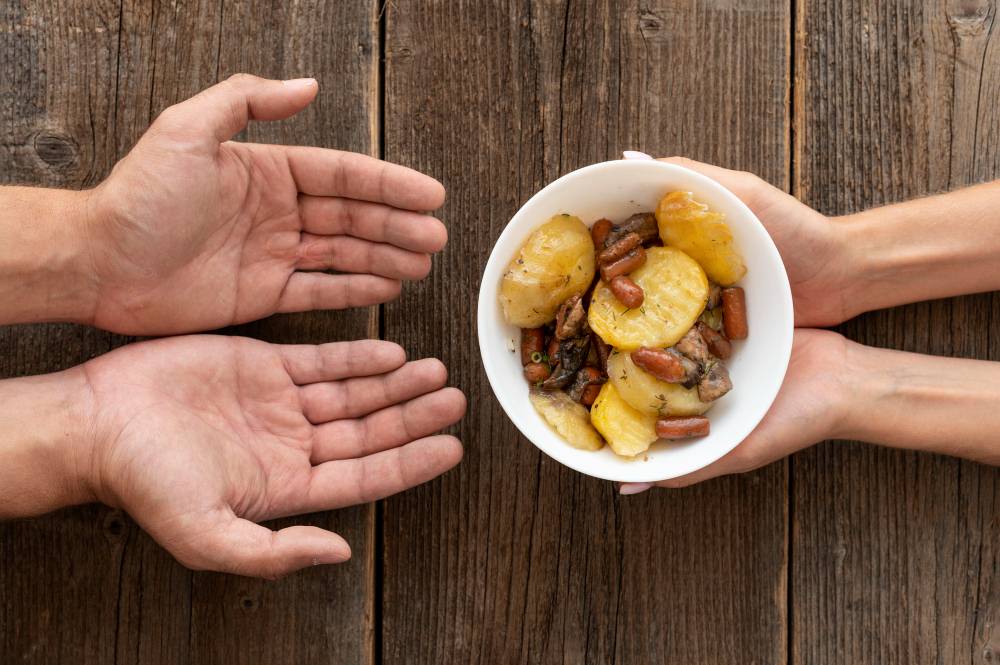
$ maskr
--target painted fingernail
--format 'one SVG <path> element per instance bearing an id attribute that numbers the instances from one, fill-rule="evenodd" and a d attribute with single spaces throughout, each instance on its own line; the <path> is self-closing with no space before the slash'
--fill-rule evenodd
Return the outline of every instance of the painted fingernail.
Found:
<path id="1" fill-rule="evenodd" d="M 641 159 L 648 160 L 654 160 L 653 157 L 645 153 L 638 151 L 633 151 L 627 150 L 623 152 L 623 159 L 632 159 L 637 160 Z"/>
<path id="2" fill-rule="evenodd" d="M 641 493 L 653 487 L 653 483 L 644 482 L 640 483 L 623 483 L 618 490 L 621 495 L 632 495 Z"/>
<path id="3" fill-rule="evenodd" d="M 317 82 L 315 78 L 301 78 L 297 79 L 291 79 L 282 81 L 283 84 L 288 87 L 295 90 L 311 88 L 317 85 Z"/>

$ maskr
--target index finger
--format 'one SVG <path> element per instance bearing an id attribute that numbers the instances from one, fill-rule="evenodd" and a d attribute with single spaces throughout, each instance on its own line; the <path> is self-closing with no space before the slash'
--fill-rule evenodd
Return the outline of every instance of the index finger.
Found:
<path id="1" fill-rule="evenodd" d="M 409 168 L 356 153 L 313 147 L 289 146 L 285 151 L 291 173 L 301 193 L 316 196 L 335 196 L 386 204 L 392 207 L 423 212 L 435 210 L 444 204 L 445 190 L 442 184 L 435 179 Z"/>

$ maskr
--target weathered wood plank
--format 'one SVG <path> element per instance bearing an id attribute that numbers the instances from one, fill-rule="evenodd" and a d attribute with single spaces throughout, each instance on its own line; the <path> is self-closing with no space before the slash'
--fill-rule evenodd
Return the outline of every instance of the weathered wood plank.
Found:
<path id="1" fill-rule="evenodd" d="M 383 652 L 387 663 L 429 662 L 781 662 L 785 659 L 786 489 L 784 465 L 678 492 L 657 491 L 641 497 L 618 498 L 611 484 L 579 476 L 541 455 L 515 431 L 498 406 L 483 375 L 473 334 L 480 273 L 495 239 L 518 206 L 546 182 L 578 166 L 619 156 L 622 149 L 637 148 L 660 154 L 682 154 L 759 172 L 782 187 L 788 182 L 787 110 L 789 9 L 785 2 L 506 2 L 387 4 L 385 145 L 387 158 L 420 168 L 444 180 L 451 194 L 441 217 L 451 226 L 451 242 L 428 282 L 409 288 L 400 303 L 386 307 L 386 337 L 402 342 L 413 354 L 441 356 L 470 398 L 469 415 L 457 430 L 468 449 L 462 466 L 438 481 L 386 502 Z"/>
<path id="2" fill-rule="evenodd" d="M 1000 550 L 1000 471 L 976 464 L 839 442 L 800 454 L 793 461 L 793 661 L 801 663 L 992 662 L 1000 652 Z M 800 0 L 797 60 L 797 194 L 825 213 L 839 214 L 1000 176 L 1000 43 L 994 34 L 997 8 L 994 2 Z M 847 336 L 865 343 L 922 352 L 999 360 L 1000 300 L 989 294 L 907 306 L 864 316 L 842 327 Z"/>
<path id="3" fill-rule="evenodd" d="M 378 84 L 376 3 L 332 3 L 228 2 L 192 0 L 173 3 L 117 2 L 93 9 L 93 2 L 14 8 L 0 40 L 0 70 L 16 73 L 0 109 L 10 120 L 0 146 L 5 180 L 72 187 L 94 185 L 131 146 L 161 109 L 238 70 L 282 78 L 313 74 L 321 81 L 321 94 L 312 107 L 292 121 L 252 127 L 243 138 L 256 141 L 324 145 L 374 153 L 377 145 Z M 281 522 L 314 524 L 337 530 L 352 543 L 355 560 L 341 567 L 318 569 L 271 584 L 185 571 L 122 514 L 90 506 L 38 520 L 0 525 L 0 639 L 4 655 L 31 662 L 221 662 L 370 663 L 373 651 L 374 509 L 366 507 Z M 69 366 L 129 340 L 70 326 L 0 327 L 2 376 L 30 374 Z M 317 342 L 377 335 L 375 310 L 279 317 L 233 330 L 277 342 Z M 75 153 L 53 139 L 37 143 L 35 135 L 64 137 Z"/>

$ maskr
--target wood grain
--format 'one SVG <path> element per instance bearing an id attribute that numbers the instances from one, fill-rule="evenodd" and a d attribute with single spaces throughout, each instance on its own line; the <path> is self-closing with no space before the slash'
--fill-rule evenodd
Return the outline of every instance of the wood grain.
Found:
<path id="1" fill-rule="evenodd" d="M 798 455 L 793 462 L 792 595 L 792 657 L 796 663 L 991 663 L 1000 656 L 1000 473 L 996 469 L 935 456 L 893 451 L 838 441 Z M 839 214 L 1000 176 L 1000 41 L 996 36 L 997 7 L 994 2 L 800 0 L 796 69 L 796 193 L 825 213 Z M 864 316 L 842 327 L 847 336 L 865 343 L 920 352 L 999 360 L 1000 301 L 994 293 L 908 306 Z"/>
<path id="2" fill-rule="evenodd" d="M 578 166 L 619 156 L 622 148 L 690 156 L 757 171 L 783 187 L 788 181 L 788 49 L 791 9 L 784 2 L 495 2 L 388 3 L 387 8 L 385 145 L 387 158 L 427 171 L 447 184 L 450 197 L 441 215 L 451 229 L 451 242 L 428 281 L 407 290 L 400 302 L 386 309 L 386 334 L 415 354 L 441 356 L 452 370 L 452 381 L 469 394 L 471 410 L 457 432 L 467 446 L 462 467 L 438 481 L 386 501 L 383 652 L 385 663 L 509 663 L 782 662 L 785 658 L 786 497 L 783 464 L 744 477 L 720 480 L 686 490 L 619 499 L 612 484 L 580 476 L 545 457 L 518 435 L 491 395 L 473 339 L 478 280 L 494 240 L 517 207 L 546 182 Z"/>
<path id="3" fill-rule="evenodd" d="M 0 29 L 0 70 L 14 74 L 0 81 L 4 131 L 0 135 L 0 172 L 5 181 L 64 187 L 96 185 L 162 109 L 239 70 L 282 79 L 312 74 L 321 80 L 321 94 L 310 108 L 291 121 L 253 126 L 242 138 L 255 141 L 314 144 L 374 153 L 378 146 L 377 11 L 374 3 L 334 3 L 228 2 L 193 0 L 168 3 L 33 3 L 5 8 Z M 0 524 L 0 662 L 163 662 L 371 663 L 373 649 L 374 573 L 373 507 L 366 507 L 278 522 L 316 525 L 337 530 L 352 544 L 355 559 L 343 566 L 317 569 L 273 583 L 185 571 L 120 512 L 95 507 L 70 510 L 38 520 Z M 0 327 L 0 376 L 35 374 L 73 365 L 131 340 L 73 326 Z M 320 342 L 377 335 L 377 312 L 363 311 L 277 317 L 230 331 L 278 342 Z"/>

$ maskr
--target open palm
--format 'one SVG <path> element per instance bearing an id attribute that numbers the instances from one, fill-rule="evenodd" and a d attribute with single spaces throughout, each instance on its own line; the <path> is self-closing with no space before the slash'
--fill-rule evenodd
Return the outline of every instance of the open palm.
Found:
<path id="1" fill-rule="evenodd" d="M 447 371 L 439 361 L 430 359 L 406 363 L 402 348 L 381 340 L 285 347 L 237 337 L 191 336 L 133 344 L 83 365 L 93 396 L 96 439 L 92 473 L 100 500 L 123 508 L 162 545 L 187 566 L 272 578 L 306 566 L 344 561 L 351 555 L 347 543 L 340 536 L 315 527 L 295 526 L 274 532 L 256 523 L 261 520 L 369 502 L 429 480 L 455 465 L 461 458 L 461 445 L 454 437 L 431 434 L 457 421 L 464 414 L 465 400 L 460 391 L 444 387 Z"/>
<path id="2" fill-rule="evenodd" d="M 436 209 L 444 202 L 444 189 L 437 181 L 418 172 L 354 153 L 308 147 L 249 144 L 229 141 L 253 119 L 271 120 L 289 117 L 311 103 L 318 89 L 314 79 L 283 82 L 238 75 L 164 111 L 114 172 L 90 197 L 88 230 L 98 298 L 92 324 L 125 334 L 171 334 L 210 329 L 262 318 L 274 313 L 371 305 L 397 297 L 401 280 L 424 278 L 431 268 L 430 254 L 443 249 L 448 236 L 442 223 L 420 212 Z"/>

